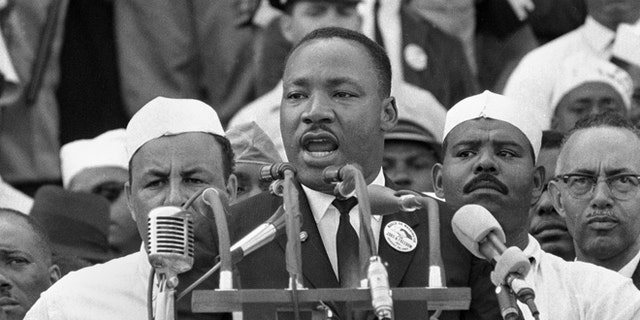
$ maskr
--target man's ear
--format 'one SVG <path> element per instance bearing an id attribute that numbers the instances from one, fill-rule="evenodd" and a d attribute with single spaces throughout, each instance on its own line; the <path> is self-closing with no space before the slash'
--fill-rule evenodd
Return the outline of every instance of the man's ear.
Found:
<path id="1" fill-rule="evenodd" d="M 126 181 L 124 185 L 124 188 L 127 202 L 127 206 L 129 210 L 129 212 L 133 220 L 133 221 L 137 221 L 136 218 L 136 216 L 134 212 L 133 207 L 131 203 L 132 196 L 131 195 L 131 189 L 130 182 L 128 181 Z"/>
<path id="2" fill-rule="evenodd" d="M 58 265 L 54 264 L 51 266 L 50 266 L 48 270 L 49 274 L 49 280 L 51 284 L 53 284 L 58 281 L 61 277 L 61 271 Z"/>
<path id="3" fill-rule="evenodd" d="M 381 125 L 382 131 L 388 131 L 392 130 L 395 126 L 398 120 L 398 111 L 394 97 L 389 97 L 385 99 L 384 98 L 381 113 Z"/>
<path id="4" fill-rule="evenodd" d="M 229 203 L 234 203 L 237 196 L 237 190 L 238 186 L 237 177 L 233 173 L 227 178 L 226 190 L 228 197 Z"/>
<path id="5" fill-rule="evenodd" d="M 434 191 L 437 197 L 444 199 L 445 198 L 444 193 L 443 182 L 442 175 L 443 167 L 441 163 L 438 163 L 433 166 L 432 171 L 432 179 L 433 183 Z"/>
<path id="6" fill-rule="evenodd" d="M 544 189 L 544 185 L 545 179 L 546 174 L 544 166 L 538 166 L 534 169 L 533 180 L 533 186 L 531 204 L 533 204 L 537 202 L 541 196 Z"/>
<path id="7" fill-rule="evenodd" d="M 558 183 L 560 182 L 553 180 L 549 182 L 548 191 L 551 198 L 551 200 L 556 211 L 562 217 L 566 219 L 566 211 L 564 210 L 563 201 Z"/>

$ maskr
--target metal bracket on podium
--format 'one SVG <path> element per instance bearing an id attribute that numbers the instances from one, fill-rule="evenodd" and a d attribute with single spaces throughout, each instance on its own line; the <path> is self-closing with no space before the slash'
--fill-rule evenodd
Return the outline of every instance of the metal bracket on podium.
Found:
<path id="1" fill-rule="evenodd" d="M 244 289 L 240 290 L 197 290 L 193 292 L 192 301 L 192 312 L 197 313 L 214 313 L 243 311 L 244 314 L 255 312 L 258 308 L 261 315 L 260 319 L 278 319 L 278 312 L 292 312 L 291 291 L 282 289 Z M 325 289 L 307 289 L 297 290 L 300 310 L 311 313 L 311 319 L 327 319 L 322 317 L 324 302 L 341 303 L 346 304 L 350 310 L 372 310 L 370 289 L 357 289 L 327 288 Z M 416 287 L 414 288 L 392 288 L 392 296 L 394 301 L 427 301 L 428 310 L 468 310 L 471 298 L 471 289 L 466 287 L 456 288 L 432 288 Z M 245 320 L 253 318 L 245 316 Z"/>

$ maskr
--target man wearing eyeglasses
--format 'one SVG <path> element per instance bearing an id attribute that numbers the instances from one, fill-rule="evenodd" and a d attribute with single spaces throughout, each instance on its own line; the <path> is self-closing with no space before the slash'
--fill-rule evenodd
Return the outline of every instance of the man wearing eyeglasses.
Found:
<path id="1" fill-rule="evenodd" d="M 565 217 L 569 231 L 573 236 L 577 260 L 592 263 L 616 271 L 625 276 L 632 278 L 636 287 L 640 288 L 640 271 L 637 267 L 640 259 L 640 191 L 640 133 L 627 119 L 615 114 L 604 114 L 588 117 L 578 122 L 567 138 L 561 150 L 556 171 L 556 178 L 550 184 L 549 189 L 552 195 L 554 206 L 560 215 Z"/>

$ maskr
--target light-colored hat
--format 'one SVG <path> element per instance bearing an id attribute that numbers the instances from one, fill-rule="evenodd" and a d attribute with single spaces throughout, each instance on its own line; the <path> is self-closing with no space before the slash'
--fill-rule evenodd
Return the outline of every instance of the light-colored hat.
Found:
<path id="1" fill-rule="evenodd" d="M 226 131 L 226 135 L 230 142 L 235 156 L 235 163 L 249 163 L 262 164 L 266 165 L 281 162 L 283 162 L 277 151 L 273 142 L 259 126 L 253 121 L 241 124 L 233 127 Z"/>
<path id="2" fill-rule="evenodd" d="M 108 131 L 92 139 L 85 139 L 73 141 L 62 146 L 60 153 L 63 184 L 64 188 L 68 188 L 71 181 L 76 175 L 85 169 L 99 167 L 120 167 L 126 170 L 128 167 L 128 159 L 125 147 L 125 129 L 122 128 Z"/>
<path id="3" fill-rule="evenodd" d="M 393 140 L 416 141 L 426 143 L 433 143 L 440 144 L 441 139 L 440 135 L 443 129 L 446 112 L 440 103 L 435 98 L 429 99 L 418 99 L 421 101 L 412 101 L 411 97 L 415 97 L 418 95 L 405 95 L 403 96 L 396 96 L 398 111 L 398 122 L 395 127 L 384 135 L 385 140 Z"/>
<path id="4" fill-rule="evenodd" d="M 466 98 L 454 105 L 447 113 L 444 129 L 443 138 L 443 142 L 450 131 L 458 125 L 468 120 L 482 118 L 486 118 L 504 121 L 511 124 L 520 130 L 528 139 L 532 147 L 536 161 L 540 149 L 542 136 L 542 128 L 537 115 L 533 113 L 523 105 L 519 104 L 510 98 L 488 91 L 484 91 L 483 93 Z"/>
<path id="5" fill-rule="evenodd" d="M 564 96 L 574 89 L 585 83 L 592 82 L 600 82 L 608 84 L 616 90 L 621 96 L 627 110 L 631 108 L 631 100 L 633 92 L 633 81 L 628 73 L 614 64 L 606 60 L 581 54 L 582 55 L 575 55 L 567 59 L 565 64 L 553 89 L 550 108 L 555 112 L 558 104 Z"/>
<path id="6" fill-rule="evenodd" d="M 128 161 L 130 160 L 137 150 L 143 145 L 149 141 L 164 136 L 168 136 L 191 132 L 200 132 L 213 134 L 221 136 L 225 136 L 223 128 L 217 114 L 212 107 L 200 101 L 191 99 L 174 99 L 162 97 L 157 97 L 149 102 L 134 114 L 127 126 L 126 131 L 126 148 Z"/>

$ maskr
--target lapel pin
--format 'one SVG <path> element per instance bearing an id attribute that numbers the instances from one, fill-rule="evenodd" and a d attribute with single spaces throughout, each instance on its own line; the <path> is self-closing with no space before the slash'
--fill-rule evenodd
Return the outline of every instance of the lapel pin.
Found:
<path id="1" fill-rule="evenodd" d="M 300 240 L 301 242 L 305 242 L 308 238 L 308 233 L 305 231 L 301 231 L 299 235 Z"/>
<path id="2" fill-rule="evenodd" d="M 415 249 L 417 245 L 418 241 L 417 236 L 415 232 L 410 226 L 403 222 L 399 221 L 391 221 L 385 226 L 384 231 L 384 236 L 386 241 L 391 247 L 400 252 L 409 252 Z"/>

